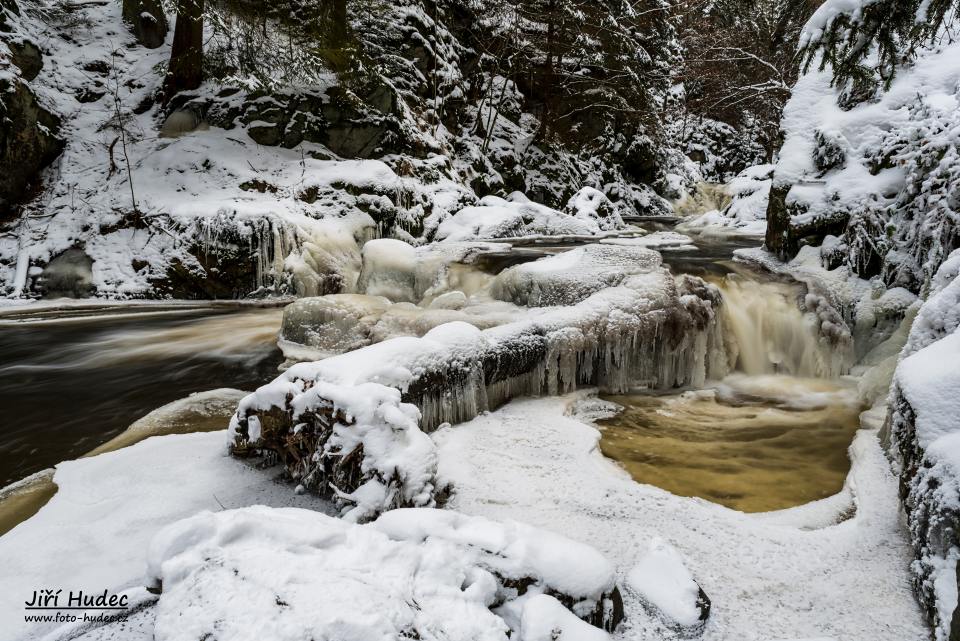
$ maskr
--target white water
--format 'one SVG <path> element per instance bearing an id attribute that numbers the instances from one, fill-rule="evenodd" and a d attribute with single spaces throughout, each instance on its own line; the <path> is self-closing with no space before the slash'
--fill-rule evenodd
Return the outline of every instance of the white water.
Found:
<path id="1" fill-rule="evenodd" d="M 850 366 L 848 345 L 835 345 L 819 333 L 819 321 L 816 315 L 802 312 L 798 305 L 803 293 L 799 285 L 780 282 L 748 279 L 738 274 L 731 274 L 715 283 L 721 290 L 724 302 L 722 308 L 722 328 L 727 359 L 731 371 L 737 371 L 753 376 L 780 374 L 802 377 L 835 378 Z"/>

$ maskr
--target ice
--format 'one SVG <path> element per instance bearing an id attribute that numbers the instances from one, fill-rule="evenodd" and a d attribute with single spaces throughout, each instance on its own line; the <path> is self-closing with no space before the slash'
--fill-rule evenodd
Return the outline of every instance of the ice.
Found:
<path id="1" fill-rule="evenodd" d="M 298 356 L 303 352 L 297 348 L 308 348 L 310 353 L 319 358 L 351 350 L 369 344 L 373 324 L 392 304 L 385 297 L 354 294 L 334 294 L 329 296 L 301 298 L 284 308 L 280 342 L 281 347 L 288 356 Z"/>
<path id="2" fill-rule="evenodd" d="M 436 326 L 420 338 L 400 336 L 322 360 L 295 364 L 276 380 L 262 387 L 240 406 L 236 421 L 239 427 L 249 414 L 287 407 L 287 395 L 301 393 L 319 380 L 346 386 L 369 382 L 395 387 L 422 411 L 421 429 L 429 431 L 444 422 L 462 422 L 515 396 L 565 393 L 585 384 L 616 392 L 639 386 L 662 388 L 703 383 L 710 368 L 721 367 L 722 347 L 717 320 L 720 292 L 699 279 L 687 276 L 676 278 L 659 265 L 659 255 L 647 249 L 598 245 L 567 256 L 537 261 L 529 278 L 543 276 L 549 283 L 558 276 L 574 283 L 586 270 L 552 270 L 550 265 L 585 261 L 595 266 L 594 279 L 578 290 L 583 299 L 571 306 L 521 309 L 511 321 L 479 331 L 463 320 Z M 421 319 L 434 314 L 466 314 L 466 310 L 417 310 L 414 318 Z M 589 290 L 610 282 L 620 283 L 591 294 Z M 600 257 L 617 259 L 601 264 Z"/>
<path id="3" fill-rule="evenodd" d="M 603 615 L 614 592 L 613 565 L 588 546 L 524 525 L 433 510 L 397 510 L 368 525 L 355 525 L 306 510 L 255 508 L 202 513 L 166 527 L 149 545 L 149 582 L 163 590 L 156 608 L 155 638 L 159 641 L 193 640 L 213 636 L 242 640 L 348 639 L 358 641 L 403 638 L 504 641 L 512 637 L 527 641 L 542 641 L 545 625 L 561 623 L 567 641 L 606 639 L 606 634 L 573 615 L 562 603 L 581 616 L 611 626 L 617 622 Z M 522 608 L 519 626 L 504 614 Z M 569 584 L 575 592 L 562 591 Z"/>
<path id="4" fill-rule="evenodd" d="M 362 251 L 363 266 L 357 286 L 359 291 L 371 296 L 383 296 L 393 302 L 418 302 L 420 298 L 417 293 L 417 255 L 414 247 L 402 241 L 393 239 L 376 239 L 365 244 Z"/>

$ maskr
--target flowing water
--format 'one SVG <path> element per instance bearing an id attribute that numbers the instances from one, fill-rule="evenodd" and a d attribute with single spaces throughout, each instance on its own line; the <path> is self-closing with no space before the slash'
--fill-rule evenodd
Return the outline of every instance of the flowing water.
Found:
<path id="1" fill-rule="evenodd" d="M 697 239 L 696 243 L 709 249 L 692 256 L 666 254 L 665 261 L 674 272 L 698 274 L 719 287 L 723 296 L 721 327 L 729 374 L 701 389 L 661 395 L 641 390 L 632 395 L 603 397 L 624 409 L 616 416 L 599 422 L 602 453 L 620 463 L 638 482 L 653 484 L 679 495 L 699 497 L 747 512 L 767 511 L 791 507 L 836 494 L 842 487 L 850 465 L 847 449 L 858 426 L 861 406 L 855 383 L 839 378 L 847 363 L 849 354 L 820 340 L 817 317 L 799 311 L 798 302 L 805 292 L 799 284 L 779 281 L 728 261 L 733 250 L 746 241 L 730 238 L 718 240 Z"/>
<path id="2" fill-rule="evenodd" d="M 755 239 L 698 238 L 698 251 L 663 251 L 664 261 L 674 272 L 700 275 L 720 287 L 724 298 L 722 329 L 730 375 L 704 389 L 665 394 L 643 392 L 608 398 L 625 409 L 618 416 L 601 422 L 603 452 L 623 465 L 640 482 L 654 484 L 678 494 L 702 497 L 744 511 L 771 510 L 804 503 L 839 491 L 849 466 L 846 449 L 856 428 L 859 408 L 856 391 L 836 377 L 843 359 L 818 341 L 815 319 L 796 308 L 803 288 L 750 271 L 730 261 L 734 249 L 755 244 Z M 0 444 L 0 487 L 68 459 L 126 446 L 150 434 L 222 428 L 240 393 L 228 391 L 165 405 L 195 392 L 220 388 L 252 389 L 273 377 L 283 359 L 275 343 L 283 312 L 279 308 L 202 304 L 87 306 L 8 312 L 0 316 L 0 403 L 15 420 L 8 422 L 6 438 Z M 479 270 L 493 275 L 509 265 L 569 249 L 577 244 L 541 245 L 515 248 L 486 257 Z M 13 505 L 11 523 L 42 504 L 55 489 L 48 476 L 39 476 L 5 504 Z M 475 269 L 466 269 L 464 279 L 490 279 Z"/>
<path id="3" fill-rule="evenodd" d="M 746 512 L 768 511 L 795 506 L 835 494 L 841 489 L 850 466 L 846 451 L 859 424 L 860 408 L 855 390 L 837 381 L 777 375 L 752 376 L 732 375 L 712 388 L 668 395 L 609 396 L 605 398 L 626 408 L 614 418 L 601 422 L 601 451 L 618 462 L 639 482 L 652 484 L 679 495 L 697 496 Z"/>
<path id="4" fill-rule="evenodd" d="M 0 318 L 0 404 L 7 417 L 4 439 L 0 440 L 0 487 L 68 459 L 73 459 L 99 447 L 159 406 L 199 391 L 226 387 L 251 390 L 275 375 L 282 358 L 276 343 L 282 309 L 232 305 L 132 305 L 100 307 L 96 306 L 8 313 Z"/>

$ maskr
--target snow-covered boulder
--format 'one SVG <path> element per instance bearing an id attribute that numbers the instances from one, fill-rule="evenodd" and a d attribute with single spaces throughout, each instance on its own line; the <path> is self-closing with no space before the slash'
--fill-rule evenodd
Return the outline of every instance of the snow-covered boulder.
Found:
<path id="1" fill-rule="evenodd" d="M 154 537 L 148 553 L 148 582 L 162 592 L 156 608 L 154 638 L 160 641 L 192 641 L 205 638 L 244 640 L 301 641 L 305 639 L 372 640 L 409 638 L 494 641 L 601 640 L 610 638 L 597 625 L 612 629 L 622 615 L 613 566 L 593 548 L 529 526 L 434 510 L 397 510 L 367 525 L 355 525 L 311 511 L 292 508 L 276 509 L 261 507 L 202 513 L 167 526 Z"/>
<path id="2" fill-rule="evenodd" d="M 595 244 L 591 244 L 535 261 L 515 266 L 500 273 L 494 281 L 491 292 L 495 298 L 531 307 L 574 304 L 605 288 L 618 286 L 631 275 L 649 273 L 660 269 L 662 261 L 658 253 L 642 247 Z"/>
<path id="3" fill-rule="evenodd" d="M 605 204 L 610 202 L 598 191 L 585 188 L 571 198 L 565 213 L 530 201 L 520 193 L 513 193 L 508 199 L 492 196 L 483 197 L 476 206 L 465 207 L 442 222 L 437 229 L 434 239 L 448 242 L 481 239 L 492 239 L 540 236 L 593 236 L 603 231 L 623 228 L 624 224 L 620 216 Z"/>
<path id="4" fill-rule="evenodd" d="M 420 413 L 415 406 L 401 402 L 400 390 L 371 382 L 348 386 L 315 380 L 310 386 L 300 386 L 279 379 L 243 399 L 230 425 L 229 436 L 233 453 L 242 457 L 267 449 L 284 464 L 291 477 L 304 489 L 313 489 L 334 499 L 341 508 L 343 517 L 352 521 L 369 520 L 383 511 L 398 507 L 434 506 L 435 502 L 437 461 L 433 442 L 419 428 Z"/>
<path id="5" fill-rule="evenodd" d="M 900 466 L 901 493 L 908 516 L 908 524 L 916 558 L 912 566 L 915 588 L 926 616 L 934 627 L 936 640 L 945 641 L 960 633 L 955 624 L 958 598 L 960 546 L 960 420 L 960 334 L 960 250 L 955 250 L 943 264 L 931 281 L 931 294 L 918 312 L 895 372 L 890 398 L 889 426 L 891 443 Z"/>
<path id="6" fill-rule="evenodd" d="M 686 637 L 693 636 L 701 632 L 710 614 L 711 606 L 710 600 L 691 575 L 678 551 L 660 538 L 650 541 L 649 550 L 628 573 L 628 586 L 638 594 L 642 603 L 667 625 Z"/>
<path id="7" fill-rule="evenodd" d="M 568 214 L 585 221 L 595 221 L 601 230 L 609 230 L 620 229 L 624 227 L 624 223 L 616 206 L 604 193 L 592 187 L 583 187 L 568 200 L 565 210 Z"/>

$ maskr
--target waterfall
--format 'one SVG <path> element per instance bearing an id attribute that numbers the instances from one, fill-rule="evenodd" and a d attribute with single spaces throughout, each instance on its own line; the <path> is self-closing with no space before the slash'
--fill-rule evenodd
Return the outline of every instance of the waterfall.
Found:
<path id="1" fill-rule="evenodd" d="M 773 281 L 759 281 L 746 278 L 739 274 L 731 274 L 714 282 L 722 292 L 721 320 L 724 346 L 730 369 L 752 375 L 786 374 L 799 377 L 836 378 L 849 369 L 851 353 L 849 337 L 825 335 L 822 329 L 823 321 L 817 314 L 803 309 L 804 293 L 798 284 Z"/>

